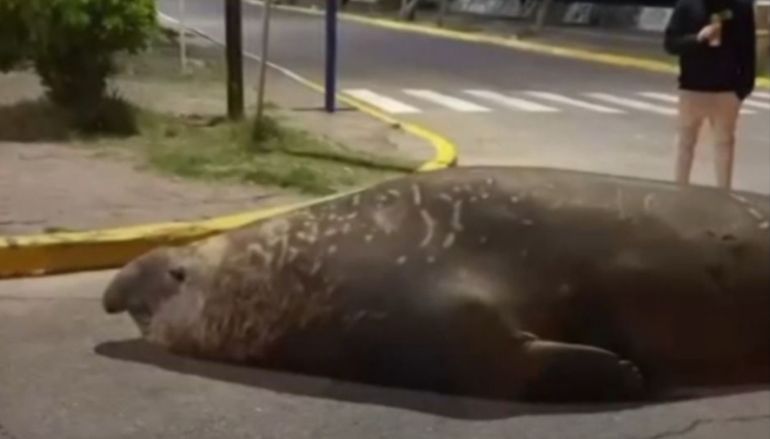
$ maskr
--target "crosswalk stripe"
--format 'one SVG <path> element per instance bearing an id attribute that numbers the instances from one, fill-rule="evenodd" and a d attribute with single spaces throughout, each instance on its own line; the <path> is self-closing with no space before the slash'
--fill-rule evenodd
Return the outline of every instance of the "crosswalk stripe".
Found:
<path id="1" fill-rule="evenodd" d="M 635 109 L 644 111 L 648 111 L 660 114 L 669 115 L 674 115 L 677 113 L 675 109 L 668 107 L 664 107 L 647 103 L 645 102 L 621 97 L 603 93 L 586 93 L 586 95 L 600 100 Z"/>
<path id="2" fill-rule="evenodd" d="M 389 113 L 398 114 L 419 113 L 422 111 L 417 108 L 386 96 L 384 96 L 366 89 L 349 89 L 344 91 L 345 93 Z"/>
<path id="3" fill-rule="evenodd" d="M 763 109 L 770 110 L 770 103 L 767 103 L 751 99 L 746 99 L 743 103 L 747 106 L 751 106 L 751 107 Z"/>
<path id="4" fill-rule="evenodd" d="M 612 114 L 621 114 L 625 112 L 618 109 L 566 97 L 558 94 L 546 92 L 532 91 L 527 91 L 526 94 L 555 102 L 603 113 Z"/>
<path id="5" fill-rule="evenodd" d="M 753 97 L 764 99 L 770 99 L 770 93 L 766 92 L 756 91 L 755 90 L 752 94 Z"/>
<path id="6" fill-rule="evenodd" d="M 428 90 L 414 89 L 405 89 L 404 93 L 450 108 L 450 109 L 462 112 L 487 112 L 491 111 L 490 109 L 468 101 Z"/>
<path id="7" fill-rule="evenodd" d="M 665 93 L 655 92 L 639 92 L 638 94 L 647 98 L 659 100 L 671 103 L 678 103 L 679 99 L 676 95 L 669 94 Z"/>
<path id="8" fill-rule="evenodd" d="M 551 113 L 560 111 L 559 109 L 547 106 L 537 103 L 501 94 L 496 92 L 484 90 L 465 90 L 465 93 L 514 109 L 532 112 L 547 112 Z"/>
<path id="9" fill-rule="evenodd" d="M 671 94 L 655 92 L 640 92 L 639 95 L 652 99 L 655 99 L 671 103 L 678 104 L 679 100 L 677 96 Z M 752 114 L 756 114 L 756 112 L 745 108 L 740 108 L 740 114 L 750 115 Z"/>

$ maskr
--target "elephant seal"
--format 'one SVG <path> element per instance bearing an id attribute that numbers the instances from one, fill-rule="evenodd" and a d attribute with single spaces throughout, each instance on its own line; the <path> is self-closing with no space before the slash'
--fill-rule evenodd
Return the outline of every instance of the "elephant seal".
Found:
<path id="1" fill-rule="evenodd" d="M 767 196 L 558 169 L 499 167 L 463 167 L 418 174 L 387 181 L 328 201 L 294 210 L 193 244 L 155 249 L 130 262 L 117 274 L 102 296 L 107 313 L 129 312 L 146 339 L 179 354 L 376 384 L 482 397 L 539 401 L 599 401 L 647 398 L 673 386 L 768 383 L 770 352 L 770 241 Z"/>

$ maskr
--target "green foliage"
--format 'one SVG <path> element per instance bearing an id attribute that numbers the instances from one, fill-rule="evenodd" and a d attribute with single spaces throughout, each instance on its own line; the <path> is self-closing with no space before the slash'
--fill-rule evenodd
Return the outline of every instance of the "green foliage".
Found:
<path id="1" fill-rule="evenodd" d="M 27 10 L 26 0 L 0 0 L 0 72 L 10 70 L 27 57 L 28 44 L 30 40 L 29 29 L 24 18 L 24 14 Z"/>
<path id="2" fill-rule="evenodd" d="M 96 129 L 103 124 L 98 120 L 107 98 L 107 80 L 116 72 L 114 56 L 117 52 L 135 53 L 145 48 L 156 30 L 154 0 L 0 0 L 0 40 L 4 41 L 0 47 L 0 69 L 8 69 L 25 60 L 32 61 L 41 79 L 49 98 L 55 103 L 73 110 L 78 125 L 86 129 Z"/>

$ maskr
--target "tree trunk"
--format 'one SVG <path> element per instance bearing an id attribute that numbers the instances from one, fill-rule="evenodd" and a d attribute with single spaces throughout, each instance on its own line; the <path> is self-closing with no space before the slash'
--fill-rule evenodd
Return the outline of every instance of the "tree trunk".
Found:
<path id="1" fill-rule="evenodd" d="M 403 20 L 410 21 L 415 21 L 417 8 L 419 4 L 419 0 L 408 0 L 402 7 L 399 13 L 399 17 Z"/>

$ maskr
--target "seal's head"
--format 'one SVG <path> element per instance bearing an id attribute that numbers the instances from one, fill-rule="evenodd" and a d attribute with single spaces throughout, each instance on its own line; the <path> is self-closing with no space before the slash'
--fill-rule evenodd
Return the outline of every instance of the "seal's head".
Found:
<path id="1" fill-rule="evenodd" d="M 206 286 L 210 285 L 214 269 L 222 259 L 223 241 L 221 237 L 181 247 L 160 247 L 138 257 L 127 264 L 117 273 L 103 294 L 103 309 L 110 314 L 128 312 L 144 337 L 148 336 L 152 328 L 153 321 L 158 315 L 163 315 L 164 319 L 172 319 L 177 322 L 181 319 L 188 320 L 195 312 L 195 305 L 200 303 L 205 291 Z"/>

